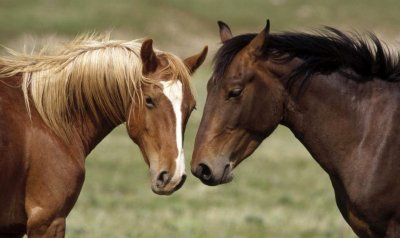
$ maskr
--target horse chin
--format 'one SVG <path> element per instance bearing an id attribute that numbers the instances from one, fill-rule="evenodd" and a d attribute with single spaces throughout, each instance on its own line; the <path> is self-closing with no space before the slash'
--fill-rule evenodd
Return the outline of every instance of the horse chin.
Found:
<path id="1" fill-rule="evenodd" d="M 159 195 L 170 195 L 174 192 L 177 191 L 173 189 L 171 190 L 160 189 L 155 186 L 151 186 L 152 191 L 156 194 Z"/>

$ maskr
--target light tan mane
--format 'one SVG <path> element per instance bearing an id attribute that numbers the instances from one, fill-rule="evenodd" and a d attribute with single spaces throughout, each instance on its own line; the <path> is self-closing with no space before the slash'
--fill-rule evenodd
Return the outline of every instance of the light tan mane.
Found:
<path id="1" fill-rule="evenodd" d="M 18 53 L 9 49 L 10 57 L 0 57 L 0 78 L 13 76 L 22 73 L 22 88 L 27 108 L 30 115 L 30 100 L 43 119 L 60 137 L 67 139 L 71 132 L 71 121 L 89 112 L 97 119 L 104 117 L 117 125 L 125 121 L 129 104 L 139 102 L 143 99 L 142 92 L 142 84 L 153 83 L 142 74 L 142 63 L 140 57 L 141 40 L 125 41 L 109 40 L 109 37 L 101 37 L 90 35 L 84 35 L 50 53 L 43 51 L 37 54 Z M 171 72 L 173 79 L 180 79 L 185 84 L 190 86 L 190 77 L 187 69 L 183 62 L 173 54 L 157 51 L 157 54 L 164 54 L 169 64 L 165 69 Z"/>

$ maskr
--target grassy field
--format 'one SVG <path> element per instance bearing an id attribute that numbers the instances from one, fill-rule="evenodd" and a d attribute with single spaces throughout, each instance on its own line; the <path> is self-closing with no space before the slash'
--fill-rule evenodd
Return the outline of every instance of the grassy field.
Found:
<path id="1" fill-rule="evenodd" d="M 109 135 L 93 152 L 87 160 L 87 177 L 80 198 L 67 220 L 67 237 L 83 238 L 114 237 L 214 237 L 218 238 L 253 237 L 317 237 L 355 237 L 339 213 L 328 177 L 286 128 L 281 127 L 246 161 L 236 171 L 233 183 L 216 187 L 207 187 L 190 174 L 184 187 L 179 191 L 168 197 L 157 196 L 151 192 L 147 168 L 136 146 L 129 139 L 122 125 Z M 83 32 L 113 30 L 114 37 L 126 39 L 152 37 L 160 49 L 171 51 L 181 56 L 187 56 L 200 50 L 202 46 L 208 44 L 213 53 L 218 46 L 216 20 L 223 20 L 230 24 L 234 33 L 253 32 L 261 30 L 266 18 L 271 18 L 273 31 L 302 30 L 327 25 L 348 29 L 372 30 L 391 41 L 399 39 L 400 2 L 396 0 L 373 1 L 369 0 L 346 1 L 342 0 L 323 1 L 277 0 L 209 0 L 195 1 L 173 0 L 168 1 L 156 0 L 141 1 L 119 0 L 66 0 L 62 1 L 44 0 L 0 0 L 0 44 L 19 48 L 31 38 L 46 39 L 54 34 L 63 40 Z M 193 113 L 187 130 L 185 145 L 187 164 L 190 160 L 195 135 L 200 119 L 205 97 L 205 85 L 210 73 L 209 60 L 194 77 L 199 109 Z"/>

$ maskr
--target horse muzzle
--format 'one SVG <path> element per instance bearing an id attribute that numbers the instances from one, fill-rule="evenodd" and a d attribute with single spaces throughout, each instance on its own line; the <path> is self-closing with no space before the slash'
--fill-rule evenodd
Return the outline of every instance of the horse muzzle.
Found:
<path id="1" fill-rule="evenodd" d="M 153 192 L 159 195 L 169 195 L 178 190 L 182 187 L 186 179 L 186 174 L 184 173 L 178 178 L 174 178 L 177 176 L 170 176 L 168 172 L 166 171 L 162 171 L 156 176 L 152 179 L 152 183 L 151 188 Z"/>
<path id="2" fill-rule="evenodd" d="M 205 184 L 210 186 L 214 186 L 222 184 L 228 183 L 233 180 L 233 176 L 232 171 L 233 168 L 232 163 L 222 163 L 224 164 L 219 163 L 218 166 L 210 166 L 210 164 L 203 162 L 192 166 L 192 174 L 198 178 Z"/>

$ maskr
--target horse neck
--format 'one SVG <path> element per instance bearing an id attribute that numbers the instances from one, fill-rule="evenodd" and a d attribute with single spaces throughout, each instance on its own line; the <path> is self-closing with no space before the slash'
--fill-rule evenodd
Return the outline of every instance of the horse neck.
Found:
<path id="1" fill-rule="evenodd" d="M 375 103 L 377 89 L 385 90 L 389 90 L 387 84 L 380 80 L 372 80 L 368 82 L 361 83 L 346 78 L 337 72 L 330 75 L 318 75 L 311 77 L 300 94 L 294 94 L 288 93 L 288 99 L 286 105 L 286 111 L 282 125 L 283 124 L 287 126 L 308 150 L 314 158 L 322 167 L 326 171 L 330 174 L 334 173 L 350 163 L 352 158 L 356 156 L 362 156 L 359 152 L 363 150 L 363 143 L 367 140 L 376 140 L 375 133 L 380 133 L 371 129 L 371 123 L 381 123 L 385 124 L 385 117 L 391 117 L 386 110 L 380 106 L 387 102 L 389 97 L 380 99 Z M 291 91 L 296 93 L 296 86 L 294 86 Z M 378 110 L 384 110 L 383 115 Z M 365 134 L 367 130 L 369 134 Z"/>
<path id="2" fill-rule="evenodd" d="M 118 125 L 105 118 L 101 118 L 95 119 L 94 115 L 88 114 L 83 116 L 80 120 L 76 120 L 73 125 L 74 129 L 74 137 L 79 138 L 78 140 L 81 144 L 85 157 Z"/>

